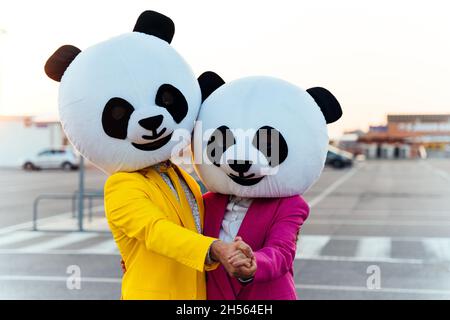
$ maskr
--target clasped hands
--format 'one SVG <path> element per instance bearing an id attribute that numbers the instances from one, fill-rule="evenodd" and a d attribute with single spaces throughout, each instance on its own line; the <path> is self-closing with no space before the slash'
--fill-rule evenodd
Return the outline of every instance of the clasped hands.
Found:
<path id="1" fill-rule="evenodd" d="M 210 256 L 213 260 L 221 263 L 230 276 L 243 280 L 247 280 L 252 278 L 256 272 L 257 268 L 256 261 L 251 247 L 243 241 L 241 237 L 236 237 L 233 243 L 226 243 L 220 240 L 213 242 L 210 249 Z M 126 267 L 124 261 L 121 259 L 121 267 L 124 274 L 126 271 Z"/>
<path id="2" fill-rule="evenodd" d="M 252 278 L 256 272 L 257 268 L 256 261 L 251 247 L 243 241 L 241 237 L 236 237 L 232 243 L 226 243 L 219 240 L 212 243 L 210 250 L 210 258 L 221 263 L 230 276 L 243 280 L 246 280 Z"/>

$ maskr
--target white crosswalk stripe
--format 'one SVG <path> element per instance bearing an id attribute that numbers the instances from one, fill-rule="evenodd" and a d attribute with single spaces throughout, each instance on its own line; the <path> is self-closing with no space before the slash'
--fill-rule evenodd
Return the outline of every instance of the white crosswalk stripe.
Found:
<path id="1" fill-rule="evenodd" d="M 41 232 L 17 231 L 19 232 L 14 232 L 9 234 L 3 235 L 0 238 L 0 247 L 11 244 L 17 243 L 23 241 L 28 240 L 42 236 L 43 233 Z"/>
<path id="2" fill-rule="evenodd" d="M 302 235 L 297 245 L 297 250 L 296 259 L 303 260 L 357 261 L 362 261 L 373 262 L 377 261 L 381 262 L 404 263 L 424 263 L 426 260 L 417 259 L 417 257 L 405 258 L 406 257 L 398 258 L 392 255 L 392 246 L 395 241 L 412 242 L 416 242 L 424 248 L 428 254 L 427 260 L 450 262 L 450 238 L 404 238 L 372 237 L 340 236 Z M 335 240 L 342 241 L 342 240 L 355 241 L 357 245 L 353 256 L 343 256 L 345 257 L 324 255 L 323 251 L 326 246 Z"/>
<path id="3" fill-rule="evenodd" d="M 422 241 L 422 243 L 425 249 L 426 250 L 430 253 L 431 253 L 436 257 L 440 257 L 443 259 L 441 260 L 450 261 L 450 242 L 448 238 L 427 238 Z"/>
<path id="4" fill-rule="evenodd" d="M 96 237 L 96 233 L 83 233 L 75 232 L 73 233 L 69 233 L 41 243 L 37 243 L 33 245 L 27 246 L 24 250 L 35 252 L 43 252 L 63 247 L 67 245 L 75 243 Z"/>
<path id="5" fill-rule="evenodd" d="M 312 235 L 310 236 L 301 236 L 298 243 L 297 249 L 297 253 L 296 257 L 308 257 L 319 256 L 321 251 L 326 244 L 330 241 L 331 237 L 330 236 Z"/>
<path id="6" fill-rule="evenodd" d="M 90 253 L 94 254 L 99 252 L 104 253 L 118 253 L 118 249 L 116 244 L 114 240 L 112 239 L 106 239 L 98 244 L 85 249 L 83 249 L 79 250 L 83 253 Z"/>
<path id="7" fill-rule="evenodd" d="M 364 237 L 359 240 L 357 249 L 355 255 L 357 257 L 385 258 L 391 256 L 391 239 L 386 237 Z"/>
<path id="8" fill-rule="evenodd" d="M 104 233 L 92 232 L 82 232 L 56 233 L 37 231 L 17 231 L 5 234 L 0 236 L 0 254 L 23 254 L 32 253 L 67 254 L 118 254 L 118 250 L 114 241 L 111 237 Z M 72 246 L 81 247 L 77 249 L 67 249 L 66 246 Z M 93 239 L 92 243 L 86 240 Z"/>
<path id="9" fill-rule="evenodd" d="M 437 261 L 450 262 L 450 238 L 414 237 L 393 237 L 336 236 L 322 235 L 301 235 L 297 247 L 296 259 L 303 260 L 347 261 L 366 262 L 411 263 L 423 263 L 427 261 Z M 82 232 L 60 233 L 25 231 L 16 231 L 0 235 L 0 254 L 85 254 L 118 255 L 119 251 L 111 235 L 99 232 Z M 412 256 L 394 257 L 392 249 L 396 241 L 405 242 L 411 242 L 413 247 L 417 244 L 426 251 L 426 257 L 418 259 L 412 251 Z M 354 241 L 355 249 L 351 256 L 345 256 L 333 255 L 333 247 L 339 246 L 344 241 Z"/>

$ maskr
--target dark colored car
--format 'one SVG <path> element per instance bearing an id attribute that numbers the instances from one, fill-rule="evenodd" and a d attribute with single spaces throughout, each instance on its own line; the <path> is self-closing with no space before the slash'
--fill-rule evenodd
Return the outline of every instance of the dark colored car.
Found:
<path id="1" fill-rule="evenodd" d="M 330 145 L 328 151 L 326 159 L 326 165 L 332 166 L 334 168 L 342 168 L 349 167 L 353 165 L 353 156 L 351 153 L 341 150 Z"/>

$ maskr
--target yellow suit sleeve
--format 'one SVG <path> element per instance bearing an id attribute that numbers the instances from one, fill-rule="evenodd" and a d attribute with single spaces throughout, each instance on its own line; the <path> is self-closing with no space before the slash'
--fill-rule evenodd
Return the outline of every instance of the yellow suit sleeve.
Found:
<path id="1" fill-rule="evenodd" d="M 105 185 L 105 209 L 108 220 L 123 232 L 129 237 L 144 242 L 147 249 L 162 255 L 173 259 L 187 266 L 202 272 L 205 270 L 205 259 L 210 246 L 215 239 L 201 235 L 177 224 L 167 219 L 166 215 L 154 204 L 145 191 L 148 187 L 146 183 L 132 173 L 117 173 L 109 177 Z M 214 268 L 217 266 L 207 267 L 207 269 Z"/>

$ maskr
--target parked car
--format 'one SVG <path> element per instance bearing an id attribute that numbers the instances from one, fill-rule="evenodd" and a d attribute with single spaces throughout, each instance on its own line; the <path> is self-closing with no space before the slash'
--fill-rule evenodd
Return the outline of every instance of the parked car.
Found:
<path id="1" fill-rule="evenodd" d="M 58 149 L 47 149 L 43 150 L 36 155 L 28 158 L 23 161 L 23 169 L 28 170 L 51 169 L 62 169 L 67 171 L 70 170 L 74 170 L 78 169 L 79 163 L 79 157 L 70 149 L 60 148 Z"/>
<path id="2" fill-rule="evenodd" d="M 335 147 L 330 145 L 328 151 L 326 159 L 326 164 L 335 168 L 342 168 L 349 167 L 353 165 L 353 158 L 354 158 L 352 154 L 343 150 L 341 150 Z"/>

